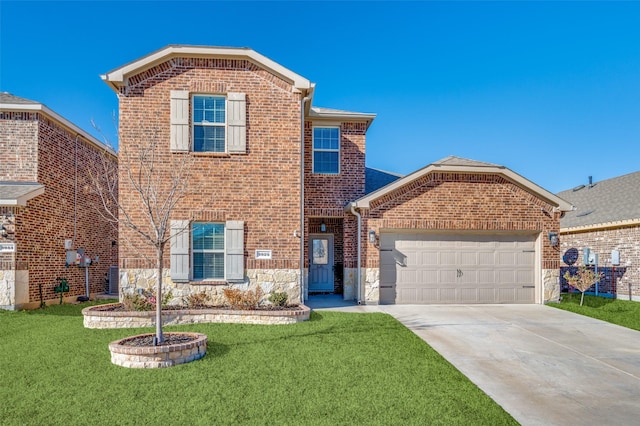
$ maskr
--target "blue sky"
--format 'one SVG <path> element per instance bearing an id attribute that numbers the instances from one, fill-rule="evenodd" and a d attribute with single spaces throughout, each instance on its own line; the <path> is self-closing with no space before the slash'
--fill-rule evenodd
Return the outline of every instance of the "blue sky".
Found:
<path id="1" fill-rule="evenodd" d="M 640 170 L 640 2 L 430 2 L 173 2 L 169 1 L 45 2 L 0 0 L 0 90 L 41 102 L 92 134 L 90 120 L 97 122 L 113 142 L 116 138 L 111 115 L 117 111 L 117 96 L 98 76 L 169 44 L 185 44 L 250 47 L 317 84 L 313 105 L 378 114 L 367 138 L 367 166 L 406 174 L 449 155 L 454 155 L 504 165 L 554 193 L 586 182 L 590 174 L 597 181 Z"/>

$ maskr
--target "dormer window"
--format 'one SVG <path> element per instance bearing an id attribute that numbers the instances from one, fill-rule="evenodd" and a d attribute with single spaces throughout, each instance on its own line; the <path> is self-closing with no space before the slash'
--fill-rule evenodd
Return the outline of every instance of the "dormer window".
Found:
<path id="1" fill-rule="evenodd" d="M 338 127 L 313 127 L 313 173 L 318 174 L 339 174 L 340 170 L 339 164 L 340 162 L 340 131 Z"/>

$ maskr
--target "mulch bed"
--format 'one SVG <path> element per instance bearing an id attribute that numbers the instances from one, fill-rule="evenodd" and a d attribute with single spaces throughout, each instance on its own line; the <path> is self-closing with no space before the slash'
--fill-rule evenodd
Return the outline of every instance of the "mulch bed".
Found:
<path id="1" fill-rule="evenodd" d="M 165 346 L 177 344 L 187 343 L 192 341 L 197 340 L 197 336 L 181 334 L 163 333 L 164 341 L 156 346 Z M 131 338 L 124 340 L 120 344 L 124 346 L 143 347 L 150 346 L 154 346 L 154 341 L 155 335 L 143 335 L 141 336 L 135 336 Z"/>

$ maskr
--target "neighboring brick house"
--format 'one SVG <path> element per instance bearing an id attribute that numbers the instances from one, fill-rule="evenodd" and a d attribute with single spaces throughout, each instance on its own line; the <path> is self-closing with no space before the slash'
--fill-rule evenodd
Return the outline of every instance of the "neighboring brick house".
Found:
<path id="1" fill-rule="evenodd" d="M 587 264 L 598 267 L 606 276 L 599 284 L 599 292 L 613 294 L 617 298 L 640 301 L 640 171 L 595 183 L 590 179 L 589 183 L 558 193 L 559 196 L 576 206 L 576 210 L 568 213 L 561 221 L 560 235 L 562 264 L 564 270 L 584 264 L 585 252 L 587 256 Z"/>
<path id="2" fill-rule="evenodd" d="M 549 245 L 548 232 L 558 232 L 560 214 L 571 207 L 563 200 L 501 166 L 450 158 L 404 177 L 365 168 L 366 133 L 376 115 L 312 106 L 315 84 L 250 49 L 197 46 L 171 45 L 109 72 L 101 77 L 118 94 L 120 114 L 120 148 L 136 150 L 145 136 L 152 133 L 161 146 L 158 158 L 168 177 L 171 161 L 186 155 L 195 163 L 186 196 L 171 216 L 173 230 L 190 229 L 190 233 L 176 233 L 166 257 L 164 281 L 177 299 L 205 290 L 216 303 L 222 302 L 222 290 L 228 286 L 261 287 L 265 292 L 286 291 L 292 301 L 305 300 L 310 293 L 342 293 L 344 298 L 365 303 L 425 303 L 468 302 L 541 303 L 558 297 L 558 260 Z M 407 298 L 390 295 L 388 274 L 397 274 L 391 248 L 406 233 L 414 238 L 428 236 L 460 237 L 463 242 L 488 246 L 471 269 L 467 252 L 461 252 L 464 268 L 457 266 L 452 273 L 467 277 L 460 281 L 469 288 L 452 296 Z M 120 243 L 121 294 L 155 286 L 156 279 L 153 265 L 144 259 L 147 254 Z M 489 254 L 504 265 L 490 283 L 486 267 Z M 121 229 L 121 237 L 136 242 L 136 236 Z M 383 247 L 367 243 L 371 231 Z M 130 191 L 121 185 L 121 197 Z M 470 284 L 467 279 L 474 275 L 479 279 Z M 397 285 L 407 294 L 404 282 Z M 480 235 L 479 242 L 470 237 Z"/>
<path id="3" fill-rule="evenodd" d="M 95 208 L 98 203 L 92 192 L 85 168 L 106 152 L 106 157 L 117 164 L 115 153 L 84 131 L 42 104 L 5 93 L 0 94 L 0 308 L 7 309 L 33 308 L 40 306 L 40 302 L 56 303 L 60 294 L 54 292 L 58 277 L 67 278 L 70 290 L 63 295 L 68 302 L 86 293 L 86 271 L 91 294 L 104 293 L 106 288 L 105 277 L 111 265 L 117 265 L 117 231 L 99 215 Z M 86 254 L 98 262 L 88 267 L 88 271 L 75 265 L 66 268 L 67 253 L 64 240 L 71 240 L 72 249 L 83 248 Z"/>

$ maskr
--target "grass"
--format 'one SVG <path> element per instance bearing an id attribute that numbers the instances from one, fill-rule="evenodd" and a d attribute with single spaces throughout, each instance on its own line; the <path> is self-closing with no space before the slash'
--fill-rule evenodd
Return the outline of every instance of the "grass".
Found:
<path id="1" fill-rule="evenodd" d="M 598 319 L 632 329 L 640 331 L 640 303 L 633 301 L 614 299 L 585 295 L 583 306 L 580 306 L 580 293 L 574 293 L 570 294 L 563 294 L 561 303 L 549 303 L 548 306 L 554 307 Z"/>
<path id="2" fill-rule="evenodd" d="M 144 329 L 91 330 L 83 328 L 81 310 L 86 304 L 50 306 L 42 310 L 0 313 L 0 425 L 40 424 L 45 425 L 210 424 L 312 424 L 316 425 L 387 424 L 497 425 L 517 424 L 513 418 L 424 342 L 390 316 L 378 313 L 363 314 L 313 311 L 310 322 L 279 326 L 228 324 L 203 324 L 167 327 L 166 331 L 192 331 L 206 333 L 209 338 L 207 355 L 202 360 L 166 369 L 128 369 L 111 364 L 107 343 L 117 339 L 149 331 Z"/>

